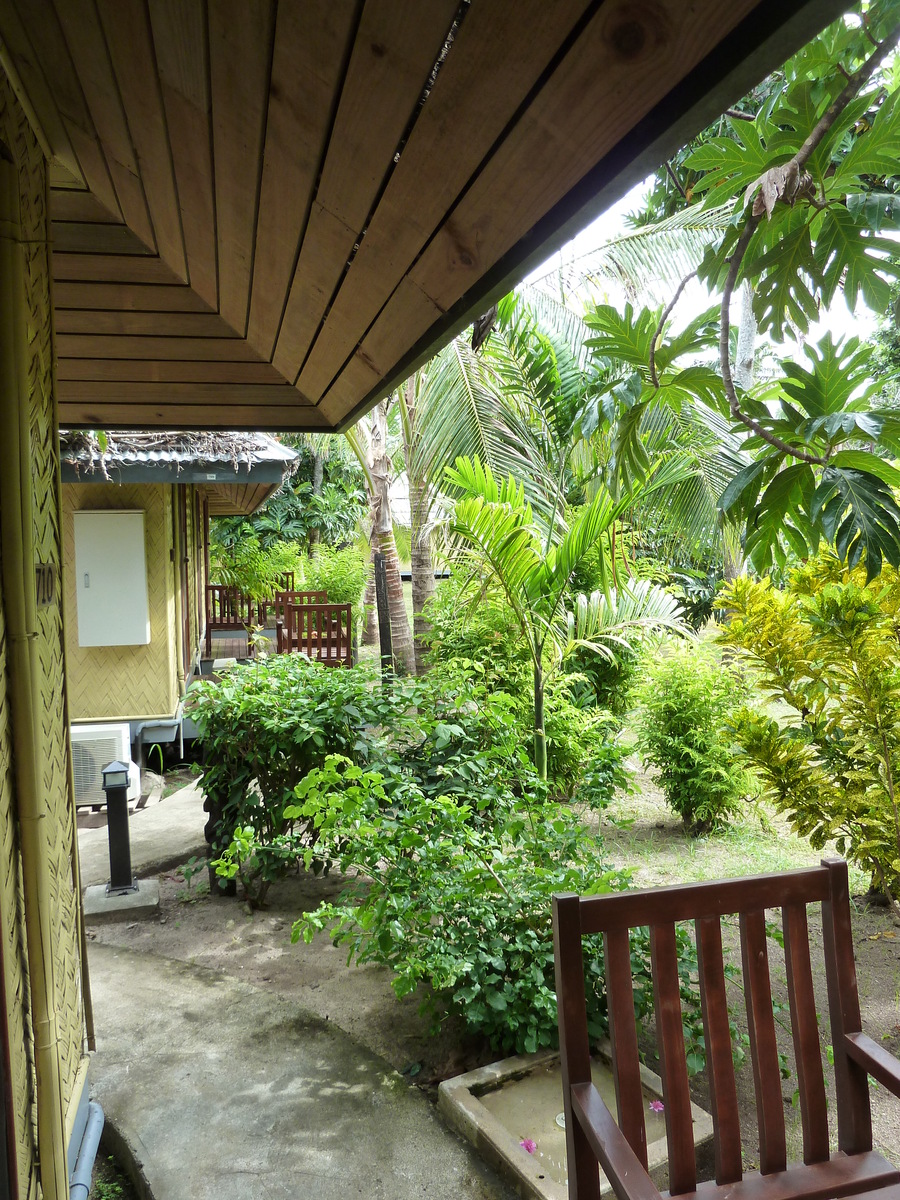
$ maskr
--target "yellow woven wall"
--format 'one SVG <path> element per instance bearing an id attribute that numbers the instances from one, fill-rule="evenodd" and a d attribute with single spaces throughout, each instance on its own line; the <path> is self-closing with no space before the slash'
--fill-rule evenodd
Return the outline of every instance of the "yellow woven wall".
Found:
<path id="1" fill-rule="evenodd" d="M 168 715 L 174 713 L 178 703 L 175 633 L 174 567 L 170 555 L 172 543 L 172 494 L 170 485 L 152 484 L 63 484 L 65 591 L 69 700 L 72 720 L 117 719 Z M 151 631 L 151 643 L 141 646 L 105 647 L 80 647 L 78 643 L 75 575 L 74 512 L 94 509 L 141 509 L 145 511 L 146 554 Z"/>
<path id="2" fill-rule="evenodd" d="M 53 602 L 38 611 L 37 670 L 31 682 L 40 698 L 43 717 L 41 729 L 42 792 L 41 851 L 51 879 L 50 909 L 53 923 L 53 966 L 48 1005 L 58 1021 L 58 1053 L 63 1105 L 72 1104 L 84 1058 L 84 1028 L 78 898 L 73 874 L 74 802 L 69 782 L 62 606 L 58 588 Z M 20 236 L 24 244 L 24 296 L 5 295 L 2 302 L 15 305 L 24 299 L 26 416 L 30 448 L 35 558 L 59 574 L 61 563 L 59 515 L 59 473 L 57 424 L 52 388 L 52 347 L 46 168 L 42 152 L 6 78 L 0 72 L 0 135 L 12 154 L 19 177 Z M 16 836 L 14 782 L 9 763 L 8 677 L 0 630 L 0 844 L 2 883 L 0 894 L 8 1018 L 13 1041 L 16 1133 L 21 1198 L 38 1195 L 33 1130 L 34 1081 L 29 1024 L 27 969 L 23 948 L 20 863 Z"/>
<path id="3" fill-rule="evenodd" d="M 29 1196 L 36 1185 L 34 1169 L 36 1137 L 33 1095 L 34 1068 L 29 1020 L 28 983 L 21 875 L 19 858 L 12 771 L 10 716 L 7 691 L 5 618 L 0 594 L 0 937 L 2 941 L 3 977 L 10 1044 L 10 1062 L 15 1124 L 15 1147 L 19 1178 L 19 1196 Z"/>

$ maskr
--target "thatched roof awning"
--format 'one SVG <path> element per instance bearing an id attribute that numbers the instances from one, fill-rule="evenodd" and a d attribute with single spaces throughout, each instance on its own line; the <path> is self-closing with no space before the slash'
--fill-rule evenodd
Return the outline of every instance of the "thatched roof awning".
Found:
<path id="1" fill-rule="evenodd" d="M 187 433 L 180 431 L 149 431 L 108 434 L 102 439 L 91 431 L 65 430 L 60 433 L 62 482 L 67 483 L 168 483 L 200 485 L 208 501 L 211 515 L 251 514 L 279 488 L 298 457 L 296 452 L 261 433 Z"/>

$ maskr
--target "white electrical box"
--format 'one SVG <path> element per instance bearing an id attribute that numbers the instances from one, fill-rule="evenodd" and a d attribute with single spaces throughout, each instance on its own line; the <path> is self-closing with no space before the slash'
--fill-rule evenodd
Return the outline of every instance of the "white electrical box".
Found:
<path id="1" fill-rule="evenodd" d="M 74 518 L 78 640 L 81 647 L 141 645 L 150 643 L 150 625 L 145 542 L 144 515 L 143 510 L 76 511 Z"/>

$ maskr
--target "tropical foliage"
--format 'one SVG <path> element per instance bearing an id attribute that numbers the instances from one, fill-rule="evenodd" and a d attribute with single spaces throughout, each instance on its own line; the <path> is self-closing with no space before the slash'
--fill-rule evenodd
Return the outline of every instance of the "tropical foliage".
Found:
<path id="1" fill-rule="evenodd" d="M 615 501 L 605 489 L 598 491 L 591 502 L 576 510 L 570 521 L 562 511 L 559 495 L 547 521 L 539 523 L 521 485 L 512 478 L 497 483 L 490 469 L 476 460 L 459 459 L 446 478 L 458 495 L 449 528 L 458 545 L 454 557 L 456 569 L 472 580 L 490 580 L 502 591 L 526 644 L 533 671 L 535 765 L 542 779 L 547 779 L 547 747 L 544 723 L 544 651 L 559 658 L 581 646 L 611 658 L 616 644 L 626 646 L 625 629 L 682 627 L 677 605 L 669 595 L 650 585 L 636 594 L 625 591 L 613 600 L 607 559 L 601 559 L 601 571 L 606 590 L 577 598 L 572 612 L 565 609 L 572 578 L 579 563 L 602 538 L 610 538 L 631 503 L 631 497 Z M 663 470 L 644 484 L 642 491 L 649 492 L 676 477 L 676 469 Z M 627 606 L 628 615 L 621 621 L 617 613 Z"/>
<path id="2" fill-rule="evenodd" d="M 839 850 L 872 874 L 873 886 L 900 908 L 900 655 L 896 637 L 900 600 L 900 573 L 886 566 L 878 579 L 867 582 L 863 566 L 850 571 L 829 552 L 792 571 L 786 592 L 776 589 L 767 581 L 737 580 L 722 594 L 721 603 L 731 616 L 720 637 L 758 671 L 760 688 L 789 708 L 790 720 L 780 723 L 772 717 L 744 712 L 737 726 L 739 740 L 765 786 L 768 798 L 817 849 L 833 841 Z"/>
<path id="3" fill-rule="evenodd" d="M 224 550 L 236 550 L 242 542 L 253 538 L 264 551 L 277 541 L 305 544 L 321 541 L 330 545 L 337 545 L 355 538 L 358 525 L 365 511 L 363 478 L 356 464 L 343 447 L 343 438 L 317 436 L 299 439 L 283 438 L 285 442 L 293 442 L 299 460 L 289 480 L 256 512 L 248 517 L 237 516 L 213 519 L 212 528 L 213 542 Z"/>
<path id="4" fill-rule="evenodd" d="M 499 1052 L 529 1052 L 558 1043 L 553 944 L 548 912 L 553 891 L 601 894 L 627 885 L 628 873 L 611 869 L 575 811 L 543 800 L 538 787 L 523 808 L 511 795 L 494 801 L 490 823 L 479 822 L 474 804 L 425 794 L 408 780 L 401 783 L 334 757 L 303 779 L 289 813 L 316 826 L 318 852 L 331 852 L 345 874 L 359 877 L 336 903 L 327 903 L 297 919 L 292 937 L 308 941 L 323 929 L 359 963 L 376 962 L 392 968 L 394 990 L 403 997 L 423 985 L 436 1023 L 447 1010 L 456 1013 Z M 689 1062 L 695 1071 L 703 1062 L 699 998 L 692 984 L 697 955 L 686 931 L 678 931 L 679 970 Z M 594 938 L 585 959 L 589 1033 L 595 1039 L 608 1031 L 601 939 Z M 639 939 L 632 950 L 637 1014 L 642 1019 L 652 1012 L 648 939 Z"/>
<path id="5" fill-rule="evenodd" d="M 893 0 L 869 5 L 863 21 L 841 20 L 787 64 L 756 97 L 712 136 L 701 137 L 682 162 L 690 174 L 690 194 L 716 213 L 731 205 L 731 221 L 705 254 L 698 273 L 718 299 L 718 311 L 707 323 L 705 337 L 718 336 L 719 371 L 688 366 L 688 374 L 674 374 L 664 339 L 670 314 L 626 311 L 619 329 L 612 313 L 599 313 L 601 338 L 593 348 L 631 369 L 631 383 L 619 380 L 618 461 L 625 480 L 642 469 L 640 437 L 646 415 L 661 406 L 683 413 L 686 399 L 731 421 L 743 440 L 741 449 L 753 457 L 727 485 L 718 503 L 723 514 L 743 524 L 749 558 L 759 571 L 783 558 L 786 546 L 806 555 L 823 540 L 835 544 L 852 565 L 863 560 L 871 576 L 883 562 L 900 563 L 900 513 L 891 491 L 900 478 L 881 455 L 897 453 L 900 429 L 892 409 L 874 409 L 866 354 L 856 342 L 837 343 L 828 335 L 807 348 L 807 363 L 799 366 L 786 356 L 773 378 L 751 387 L 734 380 L 729 307 L 736 286 L 750 284 L 757 328 L 777 343 L 804 335 L 841 289 L 851 309 L 861 302 L 883 312 L 898 269 L 888 232 L 898 226 L 892 178 L 900 145 L 900 116 L 896 72 L 884 66 L 900 36 L 900 6 Z M 694 322 L 689 337 L 704 332 Z"/>
<path id="6" fill-rule="evenodd" d="M 273 541 L 263 548 L 255 534 L 248 533 L 227 547 L 212 536 L 210 542 L 210 575 L 212 581 L 239 589 L 243 594 L 257 600 L 271 598 L 275 591 L 283 587 L 283 577 L 290 572 L 296 580 L 302 577 L 304 563 L 297 543 Z"/>

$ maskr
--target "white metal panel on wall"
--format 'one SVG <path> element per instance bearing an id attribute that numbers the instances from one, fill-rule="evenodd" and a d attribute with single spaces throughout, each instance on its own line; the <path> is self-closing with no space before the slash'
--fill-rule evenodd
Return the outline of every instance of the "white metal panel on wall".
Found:
<path id="1" fill-rule="evenodd" d="M 144 524 L 144 512 L 139 510 L 76 511 L 74 518 L 78 638 L 80 647 L 143 645 L 150 643 L 150 628 Z"/>

